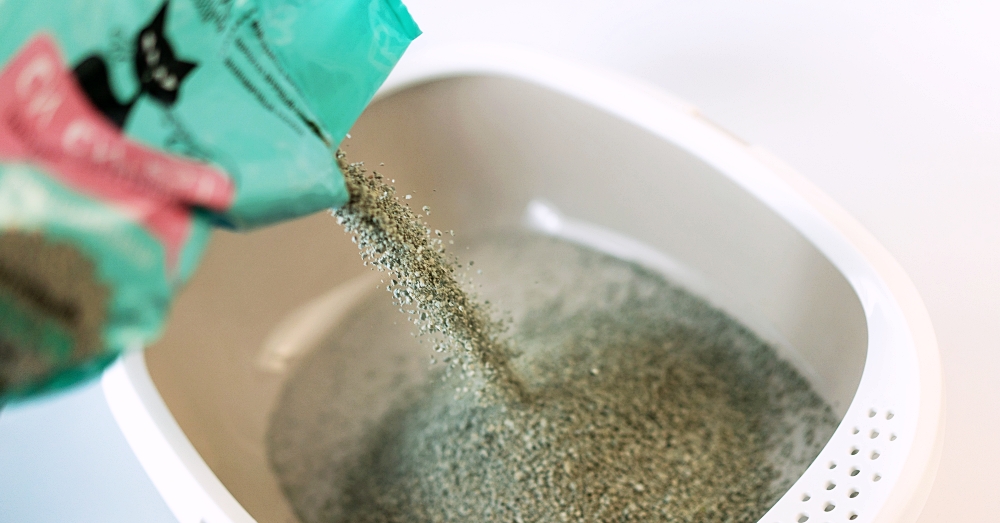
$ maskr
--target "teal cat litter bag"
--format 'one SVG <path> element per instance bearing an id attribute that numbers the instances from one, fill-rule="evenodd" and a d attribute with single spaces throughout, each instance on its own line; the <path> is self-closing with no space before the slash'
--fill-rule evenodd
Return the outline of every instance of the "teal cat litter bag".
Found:
<path id="1" fill-rule="evenodd" d="M 0 397 L 15 397 L 93 376 L 125 348 L 145 346 L 159 334 L 174 291 L 193 272 L 212 224 L 241 229 L 269 224 L 346 203 L 348 196 L 333 152 L 419 30 L 399 0 L 99 0 L 58 4 L 9 0 L 0 4 Z"/>

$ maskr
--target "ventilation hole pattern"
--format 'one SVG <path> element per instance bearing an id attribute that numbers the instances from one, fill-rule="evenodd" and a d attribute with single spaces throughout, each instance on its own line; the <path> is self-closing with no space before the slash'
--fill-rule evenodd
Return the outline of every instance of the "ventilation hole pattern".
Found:
<path id="1" fill-rule="evenodd" d="M 828 456 L 835 459 L 827 462 L 829 477 L 823 485 L 825 494 L 820 500 L 805 492 L 801 492 L 799 496 L 801 503 L 798 514 L 784 521 L 802 523 L 810 520 L 809 514 L 824 514 L 823 520 L 838 521 L 857 521 L 865 511 L 865 500 L 872 497 L 862 495 L 866 489 L 871 489 L 883 478 L 877 467 L 880 457 L 891 450 L 898 438 L 897 434 L 890 429 L 896 424 L 891 422 L 897 416 L 890 410 L 883 410 L 873 407 L 862 414 L 864 421 L 850 429 L 849 444 L 838 458 L 836 454 Z"/>

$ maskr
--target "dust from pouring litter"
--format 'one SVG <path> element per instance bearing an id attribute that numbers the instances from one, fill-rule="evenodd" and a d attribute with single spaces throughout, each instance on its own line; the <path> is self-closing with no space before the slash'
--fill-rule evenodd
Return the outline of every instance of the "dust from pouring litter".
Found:
<path id="1" fill-rule="evenodd" d="M 380 177 L 367 174 L 359 163 L 343 166 L 352 196 L 352 203 L 335 213 L 347 230 L 355 234 L 365 262 L 389 274 L 389 289 L 399 305 L 451 360 L 429 372 L 430 379 L 370 376 L 388 398 L 383 409 L 364 402 L 372 412 L 353 414 L 342 410 L 350 392 L 331 393 L 331 375 L 345 364 L 341 352 L 394 342 L 362 334 L 387 322 L 377 313 L 362 311 L 328 350 L 318 350 L 289 380 L 270 428 L 269 449 L 273 466 L 293 506 L 304 522 L 607 522 L 611 521 L 756 522 L 812 461 L 833 432 L 836 420 L 829 408 L 775 351 L 725 314 L 639 266 L 559 240 L 521 232 L 493 235 L 472 249 L 484 270 L 479 291 L 510 312 L 507 321 L 491 319 L 492 310 L 467 291 L 471 284 L 437 238 Z M 398 372 L 399 353 L 388 352 L 380 366 L 388 376 Z"/>

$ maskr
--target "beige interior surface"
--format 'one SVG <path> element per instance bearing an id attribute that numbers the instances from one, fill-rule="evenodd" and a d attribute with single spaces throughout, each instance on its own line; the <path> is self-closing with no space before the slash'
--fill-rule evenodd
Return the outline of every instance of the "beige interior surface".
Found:
<path id="1" fill-rule="evenodd" d="M 713 285 L 723 306 L 748 310 L 768 323 L 821 394 L 843 415 L 857 388 L 865 360 L 867 340 L 865 316 L 857 297 L 844 277 L 793 227 L 722 174 L 680 148 L 613 115 L 560 94 L 521 81 L 492 77 L 450 78 L 408 89 L 374 103 L 358 122 L 345 146 L 352 160 L 365 160 L 369 166 L 396 180 L 401 194 L 412 194 L 415 206 L 431 205 L 430 226 L 463 234 L 499 224 L 517 224 L 528 202 L 539 197 L 552 203 L 566 215 L 618 231 L 674 257 Z M 249 234 L 217 233 L 195 278 L 180 295 L 165 338 L 147 352 L 150 373 L 175 418 L 211 468 L 247 511 L 260 521 L 286 523 L 292 517 L 268 469 L 263 441 L 269 412 L 284 373 L 263 370 L 257 362 L 263 343 L 284 317 L 304 303 L 365 272 L 351 243 L 329 216 L 322 214 Z"/>
<path id="2" fill-rule="evenodd" d="M 251 233 L 216 232 L 198 272 L 177 299 L 165 336 L 146 352 L 147 364 L 153 380 L 175 418 L 204 460 L 247 511 L 262 523 L 294 521 L 269 470 L 263 443 L 271 401 L 281 387 L 281 375 L 261 371 L 255 361 L 268 334 L 288 313 L 303 303 L 324 294 L 335 286 L 367 272 L 358 259 L 356 248 L 328 213 L 320 213 L 309 217 Z"/>

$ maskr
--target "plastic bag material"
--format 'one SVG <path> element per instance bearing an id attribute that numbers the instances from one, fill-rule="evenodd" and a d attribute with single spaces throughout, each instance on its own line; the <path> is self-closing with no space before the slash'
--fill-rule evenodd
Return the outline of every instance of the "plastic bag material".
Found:
<path id="1" fill-rule="evenodd" d="M 334 149 L 418 30 L 401 4 L 393 0 L 268 0 L 233 2 L 222 0 L 99 0 L 52 5 L 0 0 L 0 210 L 0 401 L 58 389 L 97 374 L 122 351 L 147 345 L 160 335 L 174 293 L 196 268 L 213 223 L 244 229 L 302 215 L 346 202 L 347 195 L 334 158 Z"/>
<path id="2" fill-rule="evenodd" d="M 17 164 L 0 167 L 0 312 L 0 399 L 25 397 L 44 391 L 57 390 L 98 374 L 124 350 L 141 348 L 159 336 L 181 270 L 168 260 L 162 241 L 126 213 L 63 184 L 31 165 Z M 199 227 L 183 208 L 167 211 L 187 225 L 186 256 L 197 256 L 207 238 L 208 222 L 203 218 Z M 81 234 L 80 227 L 88 227 L 86 234 Z"/>
<path id="3" fill-rule="evenodd" d="M 0 398 L 18 397 L 62 387 L 96 374 L 128 347 L 142 347 L 159 335 L 174 289 L 191 274 L 208 237 L 209 219 L 193 206 L 222 209 L 231 201 L 232 187 L 229 177 L 214 167 L 162 152 L 128 138 L 90 102 L 64 61 L 53 39 L 43 35 L 33 39 L 0 70 Z"/>
<path id="4" fill-rule="evenodd" d="M 232 179 L 234 191 L 231 204 L 212 213 L 217 222 L 239 229 L 268 224 L 344 204 L 348 197 L 332 153 L 419 30 L 399 0 L 101 0 L 56 3 L 7 0 L 0 3 L 0 64 L 41 33 L 53 38 L 91 102 L 127 135 L 142 143 L 218 167 Z"/>

